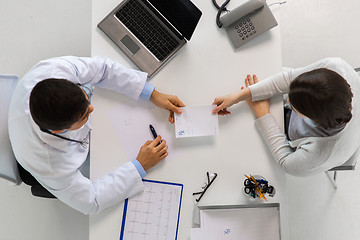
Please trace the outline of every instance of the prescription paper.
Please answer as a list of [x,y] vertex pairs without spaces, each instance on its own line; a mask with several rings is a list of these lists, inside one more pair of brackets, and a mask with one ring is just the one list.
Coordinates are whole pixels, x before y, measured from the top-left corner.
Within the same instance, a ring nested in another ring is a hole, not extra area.
[[217,106],[213,105],[209,105],[207,106],[185,107],[181,108],[182,110],[182,114],[175,114],[175,128],[176,138],[192,137],[214,135],[218,134],[219,129],[218,120],[218,114],[212,114],[212,110]]

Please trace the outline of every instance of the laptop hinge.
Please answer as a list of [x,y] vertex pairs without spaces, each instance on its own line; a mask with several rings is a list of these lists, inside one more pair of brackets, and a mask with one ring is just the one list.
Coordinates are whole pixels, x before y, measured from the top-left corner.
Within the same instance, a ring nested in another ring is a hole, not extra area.
[[148,7],[156,16],[162,20],[164,21],[162,21],[180,40],[184,39],[184,38],[183,34],[176,29],[161,13],[161,12],[158,11],[149,1],[145,0],[141,0],[144,4],[148,6]]

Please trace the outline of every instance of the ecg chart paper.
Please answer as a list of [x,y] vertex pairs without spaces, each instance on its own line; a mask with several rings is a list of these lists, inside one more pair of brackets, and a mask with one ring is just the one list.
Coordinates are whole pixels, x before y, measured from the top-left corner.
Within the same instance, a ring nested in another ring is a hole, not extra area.
[[130,198],[125,201],[120,238],[120,240],[162,240],[177,239],[178,222],[179,220],[182,194],[183,184],[161,182],[146,180],[144,180],[144,184],[145,188],[143,192],[135,196]]

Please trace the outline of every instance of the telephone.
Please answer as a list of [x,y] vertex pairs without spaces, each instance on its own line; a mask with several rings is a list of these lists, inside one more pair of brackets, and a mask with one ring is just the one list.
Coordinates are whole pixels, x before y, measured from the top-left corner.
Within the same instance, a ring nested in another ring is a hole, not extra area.
[[233,10],[224,15],[220,17],[222,12],[227,11],[226,6],[230,0],[227,0],[220,6],[213,0],[214,5],[218,8],[218,12],[216,22],[219,28],[223,27],[225,28],[232,43],[235,48],[237,48],[264,32],[278,25],[276,20],[274,17],[265,0],[249,0],[244,3]]

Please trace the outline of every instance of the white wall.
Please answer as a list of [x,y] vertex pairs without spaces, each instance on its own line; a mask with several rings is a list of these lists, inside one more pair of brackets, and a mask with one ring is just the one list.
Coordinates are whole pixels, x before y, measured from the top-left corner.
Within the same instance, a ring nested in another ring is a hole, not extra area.
[[[22,77],[34,64],[43,59],[65,55],[90,56],[91,42],[91,0],[65,0],[61,1],[47,0],[37,0],[33,1],[21,0],[0,0],[0,74],[16,74]],[[88,217],[66,206],[58,200],[41,199],[32,196],[29,187],[23,184],[15,187],[10,185],[4,180],[0,180],[0,239],[9,240],[27,239],[46,240],[50,239],[55,240],[77,240],[88,239]]]

